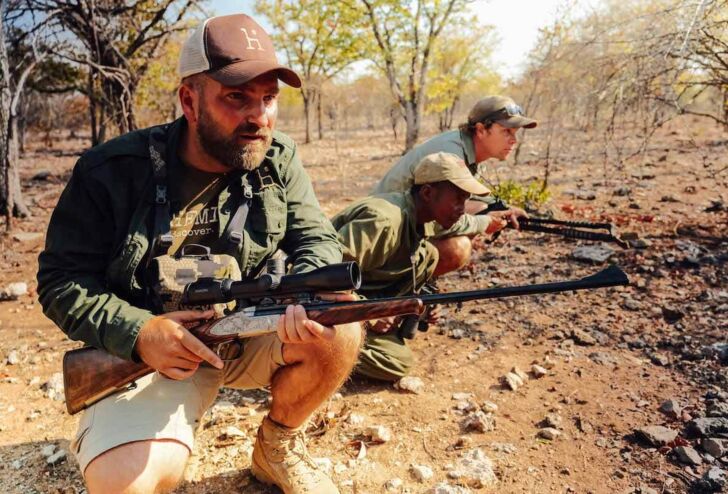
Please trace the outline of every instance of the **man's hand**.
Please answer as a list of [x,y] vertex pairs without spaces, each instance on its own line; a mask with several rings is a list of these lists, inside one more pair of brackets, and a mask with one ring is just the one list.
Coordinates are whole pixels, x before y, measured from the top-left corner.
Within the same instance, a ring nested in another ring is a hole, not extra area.
[[518,218],[528,218],[528,215],[522,208],[512,207],[507,210],[501,211],[494,211],[487,214],[494,219],[498,219],[499,225],[492,225],[496,222],[492,220],[486,231],[487,234],[491,234],[501,230],[509,223],[514,229],[519,229]]
[[426,322],[429,324],[436,324],[440,319],[442,312],[442,308],[438,305],[434,305],[427,313],[427,317]]
[[180,380],[190,377],[197,369],[202,361],[206,361],[218,369],[223,368],[223,363],[217,355],[198,339],[183,326],[213,318],[215,314],[214,310],[203,311],[187,310],[172,312],[152,318],[143,325],[139,332],[135,346],[136,352],[145,363],[170,379]]
[[[285,314],[280,317],[278,322],[277,333],[280,340],[284,343],[295,344],[310,343],[322,340],[330,340],[334,338],[336,333],[335,328],[324,326],[307,318],[305,310],[302,305],[288,305]],[[333,293],[329,294],[320,294],[321,298],[325,300],[340,302],[357,300],[356,295],[349,293]]]
[[375,333],[380,334],[384,334],[389,332],[395,328],[399,323],[401,318],[397,316],[388,317],[379,319],[373,324],[369,325],[369,330]]

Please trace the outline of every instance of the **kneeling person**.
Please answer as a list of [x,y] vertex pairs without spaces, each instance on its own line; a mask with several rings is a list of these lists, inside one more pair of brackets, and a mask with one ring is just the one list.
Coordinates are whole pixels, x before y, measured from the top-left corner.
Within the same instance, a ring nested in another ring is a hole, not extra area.
[[[463,236],[432,240],[434,221],[446,230],[457,223],[465,212],[465,204],[472,194],[488,194],[488,189],[474,178],[461,159],[454,155],[440,152],[424,157],[416,168],[413,187],[409,191],[378,194],[361,199],[331,219],[344,247],[344,259],[358,261],[362,274],[362,286],[358,293],[368,298],[378,298],[410,294],[435,277],[463,266],[470,258],[470,242]],[[415,360],[401,335],[396,334],[396,320],[386,319],[368,324],[367,338],[356,369],[356,373],[377,379],[393,381],[407,375]]]

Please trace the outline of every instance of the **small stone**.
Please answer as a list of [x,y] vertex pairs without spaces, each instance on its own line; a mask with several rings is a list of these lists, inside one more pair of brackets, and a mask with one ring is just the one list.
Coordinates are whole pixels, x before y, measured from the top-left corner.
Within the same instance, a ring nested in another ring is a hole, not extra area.
[[426,491],[426,494],[470,494],[471,491],[466,488],[458,486],[454,486],[449,484],[445,482],[441,482],[430,489]]
[[547,427],[539,430],[537,434],[537,437],[549,440],[554,440],[560,436],[562,432],[557,429],[551,427]]
[[659,447],[665,446],[675,440],[678,436],[678,432],[663,426],[648,426],[636,430],[637,434],[638,434],[649,442],[652,446]]
[[654,353],[650,354],[650,359],[653,364],[660,366],[665,367],[670,365],[670,360],[667,355],[654,352]]
[[709,417],[728,417],[728,402],[717,402],[719,403],[714,403],[708,406],[705,414]]
[[491,460],[479,449],[473,449],[463,453],[456,463],[455,468],[447,473],[448,478],[454,479],[467,486],[475,488],[480,488],[494,484],[497,480]]
[[605,245],[597,245],[595,246],[580,246],[574,249],[571,254],[572,257],[577,260],[595,263],[604,263],[615,254],[615,250]]
[[498,409],[498,405],[490,401],[484,401],[482,405],[481,404],[481,409],[486,413],[495,413]]
[[465,400],[457,403],[455,407],[457,410],[469,413],[469,412],[473,412],[479,409],[479,407],[473,402],[469,400]]
[[63,376],[61,372],[57,372],[52,375],[50,379],[41,386],[41,390],[44,391],[46,397],[50,399],[57,400],[64,400],[64,389]]
[[51,444],[42,448],[41,451],[42,456],[47,457],[45,458],[52,456],[56,451],[57,446],[55,444]]
[[453,393],[452,396],[452,400],[459,401],[468,400],[472,398],[474,394],[465,392],[461,392],[459,393]]
[[539,423],[539,427],[546,428],[555,428],[557,429],[561,427],[562,423],[562,419],[559,415],[555,414],[547,414],[543,420]]
[[452,329],[449,335],[452,339],[462,339],[467,336],[467,334],[465,330],[461,329]]
[[643,308],[642,307],[641,303],[633,299],[629,298],[628,298],[624,300],[623,307],[628,310],[635,311],[641,310]]
[[461,423],[461,426],[464,432],[470,431],[487,432],[495,430],[496,426],[495,419],[492,414],[486,414],[481,411],[476,411],[465,417]]
[[514,454],[517,450],[516,446],[512,444],[508,443],[492,443],[491,448],[496,452],[508,454]]
[[572,330],[572,336],[575,342],[581,345],[586,346],[591,346],[596,344],[597,342],[595,338],[585,331],[577,329]]
[[542,364],[543,367],[549,370],[551,369],[555,366],[555,362],[548,356],[546,356],[543,361]]
[[358,426],[363,425],[363,424],[365,420],[364,416],[355,413],[351,413],[347,419],[346,422],[354,426]]
[[229,426],[224,430],[223,435],[225,438],[242,437],[246,437],[247,435],[245,432],[234,426]]
[[613,195],[618,196],[627,196],[631,193],[631,189],[629,187],[625,186],[621,186],[613,190]]
[[420,482],[424,482],[428,480],[434,476],[434,474],[431,468],[427,466],[421,465],[415,465],[413,464],[410,469],[411,472],[415,479]]
[[703,450],[715,458],[720,458],[724,456],[728,451],[728,439],[714,438],[706,438],[701,441],[701,446]]
[[380,443],[384,443],[390,441],[392,436],[391,430],[384,426],[379,425],[368,427],[365,434],[370,437],[372,441]]
[[67,453],[65,450],[60,450],[47,458],[47,464],[50,465],[56,465],[61,462],[65,460]]
[[0,290],[0,301],[7,300],[16,300],[20,297],[28,293],[28,287],[27,283],[23,282],[16,282],[8,284],[3,290]]
[[728,472],[717,467],[713,467],[709,469],[695,485],[700,488],[705,492],[725,492],[722,490],[728,486]]
[[509,372],[504,376],[501,379],[502,384],[509,389],[516,391],[523,383],[520,377],[513,373]]
[[688,430],[691,434],[703,437],[709,437],[718,434],[728,433],[728,418],[720,417],[703,417],[692,420],[688,424]]
[[420,394],[424,391],[425,385],[421,378],[413,376],[408,376],[400,379],[394,386],[397,389],[410,392],[414,394]]
[[531,366],[531,372],[533,376],[538,379],[547,375],[548,375],[548,370],[538,365],[535,364]]
[[674,323],[682,319],[685,315],[685,313],[679,309],[671,306],[662,306],[662,315],[666,322],[670,323]]
[[385,483],[385,490],[386,490],[390,492],[395,492],[399,491],[403,484],[403,483],[402,479],[398,478],[394,478],[389,480]]
[[19,460],[14,460],[11,465],[13,469],[18,470],[22,468],[23,467],[23,463]]
[[696,466],[702,464],[702,459],[699,454],[696,450],[690,447],[684,446],[679,446],[673,449],[679,461],[684,464]]
[[510,372],[516,375],[525,383],[528,379],[528,375],[518,367],[514,366],[511,370]]
[[666,415],[671,418],[676,419],[681,416],[682,412],[682,408],[679,404],[676,399],[669,399],[662,403],[659,410]]
[[20,358],[19,353],[15,350],[11,350],[8,354],[6,358],[6,363],[9,365],[16,365],[20,363]]

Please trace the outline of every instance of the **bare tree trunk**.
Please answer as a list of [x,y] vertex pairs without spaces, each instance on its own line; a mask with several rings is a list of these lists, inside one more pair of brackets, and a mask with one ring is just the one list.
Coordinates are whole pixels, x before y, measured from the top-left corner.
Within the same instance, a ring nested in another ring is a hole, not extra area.
[[405,116],[406,128],[405,150],[404,150],[403,154],[412,149],[416,143],[419,135],[420,125],[420,121],[416,103],[411,101],[407,101]]
[[391,105],[389,113],[390,119],[390,123],[392,130],[395,143],[398,139],[398,134],[397,129],[398,121],[397,108]]
[[317,92],[317,108],[318,130],[318,137],[320,141],[324,138],[323,129],[323,125],[322,120],[323,122],[322,103],[322,91],[320,88]]
[[310,122],[310,95],[307,90],[302,89],[301,92],[303,100],[303,104],[305,127],[305,136],[304,143],[308,145],[311,141]]

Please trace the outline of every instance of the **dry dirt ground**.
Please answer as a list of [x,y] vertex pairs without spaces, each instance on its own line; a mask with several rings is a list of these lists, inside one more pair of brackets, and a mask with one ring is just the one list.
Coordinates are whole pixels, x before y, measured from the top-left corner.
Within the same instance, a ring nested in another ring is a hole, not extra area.
[[[385,384],[352,380],[315,416],[309,446],[314,456],[329,458],[333,477],[344,493],[425,492],[444,481],[454,487],[467,481],[447,478],[464,452],[477,448],[492,460],[498,481],[480,492],[523,493],[701,492],[695,481],[711,467],[727,468],[728,459],[702,458],[699,466],[678,462],[675,447],[689,445],[701,452],[701,440],[688,427],[690,419],[706,415],[706,407],[728,404],[728,346],[726,267],[727,258],[728,134],[708,122],[684,118],[659,131],[643,159],[618,171],[611,162],[604,177],[602,160],[589,135],[574,135],[571,156],[551,165],[552,199],[545,208],[564,219],[607,219],[644,240],[648,248],[616,250],[611,260],[631,275],[631,287],[466,304],[461,310],[450,308],[442,323],[411,342],[418,359],[413,375],[425,382],[421,394],[405,393]],[[73,457],[63,455],[78,422],[44,385],[60,369],[63,351],[77,347],[43,316],[34,291],[37,262],[49,216],[85,140],[59,138],[56,149],[44,149],[32,143],[23,161],[23,187],[34,216],[18,222],[13,233],[2,237],[0,251],[0,290],[10,282],[27,282],[31,291],[17,300],[0,302],[0,493],[68,493],[85,491]],[[275,492],[251,478],[249,455],[255,429],[266,412],[267,392],[222,390],[217,405],[207,415],[181,493]],[[579,243],[533,233],[509,231],[491,245],[479,245],[469,269],[441,280],[445,291],[570,279],[597,271],[599,266],[578,262],[569,255]],[[300,148],[325,212],[331,215],[369,189],[400,153],[387,131],[361,130]],[[541,175],[543,167],[529,147],[540,134],[530,134],[523,155],[532,160],[515,168],[495,163],[491,175],[524,179]],[[486,400],[496,404],[494,431],[464,431],[461,424],[469,406],[480,407]],[[542,379],[529,378],[516,392],[503,388],[499,378],[516,366],[526,371],[549,359],[554,365]],[[680,433],[678,439],[659,449],[634,433],[639,427],[664,425]],[[391,440],[375,445],[363,432],[375,424],[391,429]],[[548,414],[562,435],[552,440],[536,437]],[[666,399],[675,399],[683,409],[674,419],[657,410]],[[433,477],[418,481],[411,469],[412,464],[430,467]],[[715,430],[712,436],[728,438],[728,430]]]

